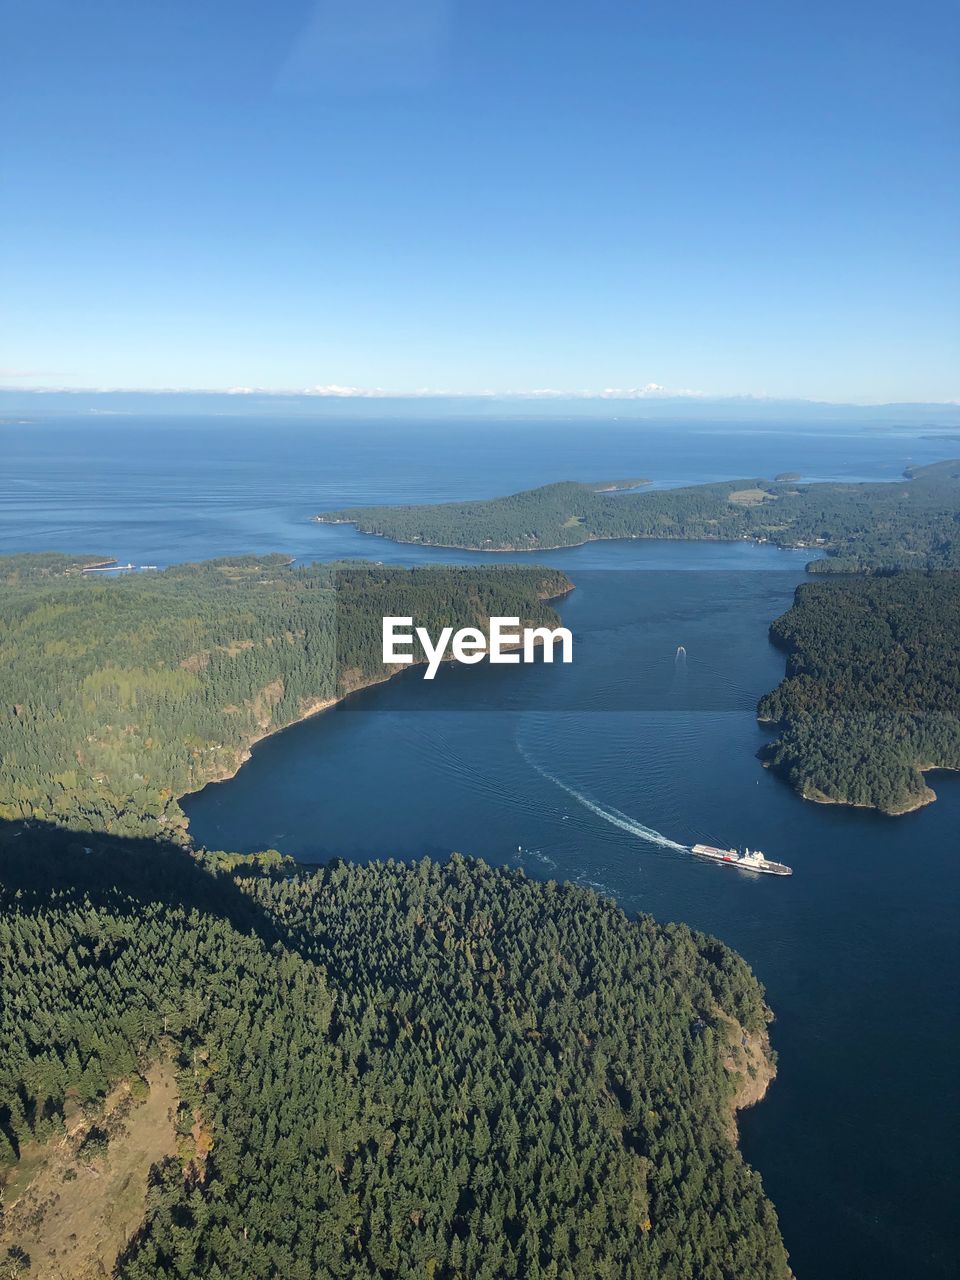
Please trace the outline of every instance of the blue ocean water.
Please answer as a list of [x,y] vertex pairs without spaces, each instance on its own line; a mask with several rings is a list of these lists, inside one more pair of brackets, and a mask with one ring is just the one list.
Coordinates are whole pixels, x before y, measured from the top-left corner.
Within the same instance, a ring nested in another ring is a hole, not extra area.
[[[212,848],[277,848],[309,858],[444,855],[453,849],[596,887],[625,906],[713,932],[743,952],[768,989],[781,1072],[766,1101],[741,1117],[742,1144],[776,1204],[795,1271],[802,1280],[938,1278],[956,1274],[956,1066],[960,1015],[956,991],[960,777],[932,777],[939,801],[903,819],[801,802],[755,759],[766,734],[754,719],[755,702],[783,673],[783,656],[769,644],[766,630],[804,576],[805,555],[752,545],[621,542],[524,557],[562,567],[578,587],[560,608],[577,639],[571,669],[470,668],[442,672],[432,691],[412,672],[260,744],[238,776],[185,801],[195,838]],[[153,565],[246,551],[281,551],[304,558],[366,557],[402,563],[495,558],[400,546],[309,520],[314,512],[352,503],[487,497],[555,479],[645,475],[662,485],[797,470],[808,478],[896,478],[906,465],[950,456],[952,446],[921,431],[831,431],[616,423],[334,423],[96,419],[0,428],[0,551],[67,548]],[[701,862],[673,846],[698,840],[756,845],[796,869],[789,880],[753,876]],[[658,681],[669,690],[698,689],[690,711],[657,702]]]
[[960,448],[955,442],[937,443],[933,429],[853,430],[835,434],[821,428],[758,428],[754,425],[464,419],[457,422],[390,421],[371,423],[214,417],[149,419],[89,414],[83,417],[0,424],[0,550],[80,549],[138,563],[164,564],[216,555],[271,551],[322,558],[361,554],[385,560],[409,558],[409,552],[378,541],[375,552],[347,528],[310,526],[312,513],[352,504],[407,503],[488,497],[558,480],[644,476],[663,486],[798,470],[808,479],[897,478],[905,466],[950,456]]

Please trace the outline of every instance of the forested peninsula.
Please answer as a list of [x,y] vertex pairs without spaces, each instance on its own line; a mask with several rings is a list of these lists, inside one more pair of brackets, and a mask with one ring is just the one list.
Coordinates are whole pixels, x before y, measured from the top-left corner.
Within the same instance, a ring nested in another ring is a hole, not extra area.
[[320,523],[353,523],[360,531],[406,542],[485,551],[532,551],[573,546],[597,539],[644,538],[699,540],[751,539],[787,547],[813,548],[825,554],[811,566],[814,570],[960,567],[960,460],[911,469],[900,482],[798,484],[791,480],[746,479],[667,490],[632,492],[598,492],[595,485],[561,482],[491,500],[429,505],[347,508],[316,515]]
[[[400,1280],[593,1280],[787,1280],[789,1269],[774,1210],[736,1148],[730,1124],[733,1106],[756,1097],[771,1072],[763,991],[743,961],[723,944],[685,927],[632,918],[588,889],[536,880],[464,859],[302,869],[279,855],[194,854],[183,847],[0,822],[0,1253],[9,1275],[236,1280],[396,1277]],[[154,1152],[153,1166],[129,1164],[139,1148]]]
[[490,615],[519,616],[524,626],[557,622],[549,601],[572,588],[568,578],[554,570],[509,566],[401,569],[366,565],[292,565],[281,556],[222,559],[120,578],[84,577],[81,569],[101,558],[37,555],[0,557],[0,818],[51,821],[76,830],[185,837],[186,822],[177,798],[237,771],[255,741],[405,668],[382,666],[382,615],[411,615],[435,634],[444,626],[484,625]]
[[777,727],[778,737],[761,754],[806,799],[875,807],[889,814],[902,814],[936,798],[923,778],[924,770],[960,768],[960,572],[944,572],[845,576],[800,585],[792,608],[771,626],[771,639],[787,651],[786,679],[759,702],[758,717]]

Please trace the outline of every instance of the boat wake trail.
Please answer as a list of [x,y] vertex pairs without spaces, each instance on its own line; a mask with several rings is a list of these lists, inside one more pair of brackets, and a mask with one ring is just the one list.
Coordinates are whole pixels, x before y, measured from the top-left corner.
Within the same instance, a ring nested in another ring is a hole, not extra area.
[[600,805],[587,795],[559,779],[541,766],[527,751],[521,744],[517,743],[518,751],[524,759],[536,772],[568,794],[586,808],[612,825],[630,833],[651,844],[680,852],[689,852],[689,847],[671,839],[614,808]]

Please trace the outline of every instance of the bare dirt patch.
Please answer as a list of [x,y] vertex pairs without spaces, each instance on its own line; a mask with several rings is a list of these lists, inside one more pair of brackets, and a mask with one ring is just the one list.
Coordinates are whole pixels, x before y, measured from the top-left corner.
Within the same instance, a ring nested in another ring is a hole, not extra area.
[[723,1066],[738,1081],[733,1099],[728,1134],[733,1142],[737,1141],[736,1113],[761,1101],[766,1094],[776,1074],[767,1032],[748,1032],[731,1017],[718,1010],[718,1020],[726,1023],[729,1029],[728,1049]]
[[[147,1073],[148,1094],[138,1101],[127,1084],[120,1085],[108,1098],[101,1117],[93,1123],[71,1124],[71,1133],[41,1146],[23,1150],[21,1162],[11,1172],[4,1189],[4,1215],[0,1223],[0,1259],[13,1247],[30,1258],[29,1280],[85,1280],[112,1275],[117,1256],[143,1221],[150,1166],[177,1151],[175,1121],[177,1094],[171,1067],[158,1063]],[[92,1129],[108,1134],[105,1152],[89,1141],[85,1151],[82,1138]]]
[[775,496],[767,491],[759,488],[751,488],[731,492],[728,496],[728,501],[742,506],[757,506],[769,501],[776,501]]

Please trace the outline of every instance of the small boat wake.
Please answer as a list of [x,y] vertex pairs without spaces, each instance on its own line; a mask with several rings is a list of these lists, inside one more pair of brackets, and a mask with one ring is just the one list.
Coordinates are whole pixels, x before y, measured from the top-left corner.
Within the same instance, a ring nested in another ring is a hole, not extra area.
[[591,797],[566,783],[542,767],[518,741],[517,749],[526,762],[539,774],[572,797],[580,804],[610,824],[656,846],[684,853],[690,852],[690,847],[673,840],[612,807],[606,807],[595,802]]

